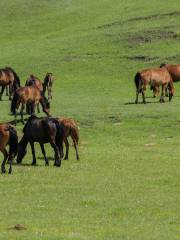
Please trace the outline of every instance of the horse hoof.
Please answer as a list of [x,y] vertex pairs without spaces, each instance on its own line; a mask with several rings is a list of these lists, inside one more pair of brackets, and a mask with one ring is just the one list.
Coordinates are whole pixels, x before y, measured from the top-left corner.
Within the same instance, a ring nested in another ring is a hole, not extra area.
[[9,170],[8,174],[11,174],[12,172],[12,170]]
[[61,166],[61,163],[55,163],[54,166],[59,167]]
[[49,166],[49,163],[47,162],[46,161],[45,166]]
[[62,160],[68,160],[68,157],[66,157]]

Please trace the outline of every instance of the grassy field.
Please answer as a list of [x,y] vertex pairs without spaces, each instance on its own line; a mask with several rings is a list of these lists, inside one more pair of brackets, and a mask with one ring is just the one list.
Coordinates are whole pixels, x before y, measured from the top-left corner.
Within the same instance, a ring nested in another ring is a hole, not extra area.
[[[49,167],[45,167],[40,148],[36,144],[37,167],[30,166],[32,159],[29,147],[22,166],[13,165],[13,175],[0,175],[0,197],[1,201],[0,216],[0,239],[53,240],[121,240],[175,240],[180,239],[180,97],[180,85],[175,84],[176,92],[172,102],[163,104],[158,103],[158,99],[151,98],[152,93],[147,90],[148,104],[134,105],[135,96],[134,75],[139,69],[158,66],[163,62],[180,63],[180,12],[178,0],[167,1],[157,0],[146,1],[142,0],[133,1],[129,0],[83,0],[43,0],[39,1],[31,0],[0,0],[1,13],[0,28],[0,63],[1,67],[8,65],[13,67],[19,75],[23,84],[29,74],[33,73],[42,79],[47,71],[53,72],[56,77],[53,88],[53,100],[51,106],[51,112],[53,116],[67,116],[76,119],[80,128],[80,143],[79,147],[80,161],[76,162],[74,149],[70,147],[70,161],[63,161],[61,168],[54,168],[52,160]],[[5,95],[0,103],[0,121],[10,121],[14,119],[10,114],[10,103]],[[20,224],[26,228],[20,231],[12,229],[15,224]],[[52,149],[47,144],[46,149],[49,157],[53,156]],[[22,134],[22,126],[19,122],[17,129],[20,137]]]

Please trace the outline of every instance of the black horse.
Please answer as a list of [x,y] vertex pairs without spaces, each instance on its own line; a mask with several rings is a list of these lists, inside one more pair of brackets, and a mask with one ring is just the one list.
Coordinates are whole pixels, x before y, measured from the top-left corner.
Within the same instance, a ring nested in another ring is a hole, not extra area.
[[63,156],[63,128],[61,124],[54,118],[49,118],[47,117],[43,118],[39,118],[33,115],[34,116],[30,116],[28,120],[23,129],[24,134],[21,140],[18,145],[18,150],[17,163],[21,163],[23,158],[25,155],[28,142],[30,143],[33,157],[32,165],[36,165],[36,158],[35,153],[34,142],[38,142],[40,144],[42,152],[43,153],[46,165],[49,165],[48,159],[47,159],[44,147],[45,142],[46,143],[50,143],[53,149],[54,149],[55,157],[55,161],[54,165],[60,167],[61,165],[61,159]]

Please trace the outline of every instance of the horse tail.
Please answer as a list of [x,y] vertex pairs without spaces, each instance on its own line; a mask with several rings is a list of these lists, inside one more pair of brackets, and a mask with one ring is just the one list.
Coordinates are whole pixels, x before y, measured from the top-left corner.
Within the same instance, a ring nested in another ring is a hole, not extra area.
[[173,96],[175,91],[173,82],[172,78],[171,78],[168,84],[169,92],[169,102],[172,98],[172,96]]
[[64,129],[62,124],[60,123],[59,122],[57,119],[54,119],[53,122],[55,123],[57,131],[56,138],[56,142],[59,142],[59,140],[61,144],[63,142],[64,134]]
[[10,136],[9,143],[9,155],[15,157],[17,155],[18,147],[18,139],[17,132],[14,128],[10,126],[9,129]]
[[141,76],[140,72],[137,72],[135,76],[134,80],[136,87],[137,91],[140,92],[143,90],[140,88],[141,80]]
[[11,111],[14,115],[15,114],[17,105],[18,104],[19,96],[19,95],[16,91],[15,93],[12,100],[11,105]]
[[75,141],[78,146],[79,138],[79,134],[78,127],[76,125],[72,125],[70,131],[71,138],[75,140]]
[[6,67],[6,69],[10,70],[13,74],[17,84],[18,84],[19,88],[20,86],[20,79],[16,72],[10,67]]
[[55,138],[56,144],[59,148],[60,153],[60,157],[62,158],[64,154],[63,151],[63,147],[64,133],[64,129],[62,124],[60,123],[59,122],[57,119],[53,119],[54,124],[55,123],[57,131],[56,136],[56,140]]

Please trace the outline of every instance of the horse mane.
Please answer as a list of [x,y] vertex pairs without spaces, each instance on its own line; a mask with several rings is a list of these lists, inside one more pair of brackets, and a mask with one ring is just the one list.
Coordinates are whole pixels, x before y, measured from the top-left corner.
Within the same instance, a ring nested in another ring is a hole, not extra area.
[[11,71],[13,74],[17,84],[18,84],[19,88],[20,86],[20,79],[16,72],[10,67],[5,67],[5,69]]
[[168,64],[165,63],[162,63],[160,66],[160,68],[164,67]]
[[30,121],[31,121],[38,118],[34,113],[33,115],[31,115],[28,119],[28,120],[25,125],[23,129],[23,133],[25,133],[27,127]]

